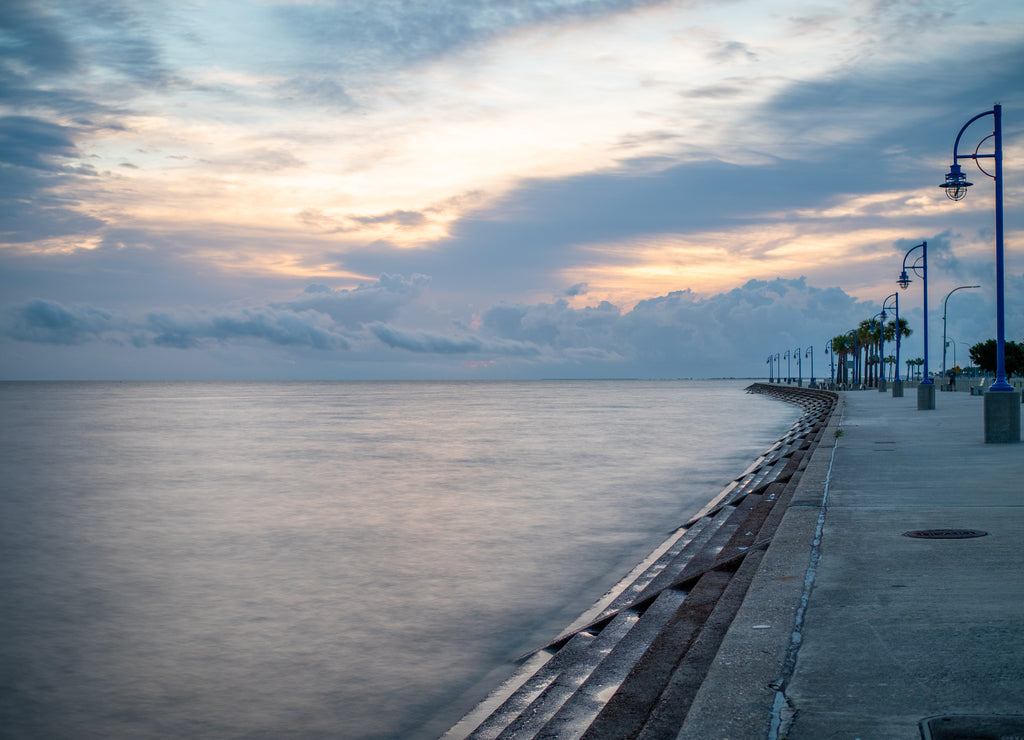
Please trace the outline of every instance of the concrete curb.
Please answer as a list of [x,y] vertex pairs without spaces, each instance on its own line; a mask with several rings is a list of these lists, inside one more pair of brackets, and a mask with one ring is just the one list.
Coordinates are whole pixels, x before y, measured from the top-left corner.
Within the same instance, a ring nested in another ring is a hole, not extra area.
[[841,398],[807,466],[742,604],[725,637],[678,735],[681,740],[750,740],[754,738],[779,737],[787,718],[784,696],[787,674],[801,641],[799,621],[808,590],[813,587],[812,553],[820,518],[825,512],[825,496],[831,461],[844,413],[844,404]]

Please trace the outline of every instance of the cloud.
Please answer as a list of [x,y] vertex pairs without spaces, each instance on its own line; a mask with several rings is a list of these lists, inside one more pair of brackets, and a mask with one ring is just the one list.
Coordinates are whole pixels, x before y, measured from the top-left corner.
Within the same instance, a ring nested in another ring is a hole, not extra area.
[[106,224],[103,220],[77,210],[75,201],[52,193],[50,188],[69,179],[66,175],[43,172],[37,169],[19,168],[9,168],[0,179],[0,242],[9,244],[26,243],[71,235],[85,235],[94,233]]
[[350,346],[349,342],[326,317],[315,312],[299,312],[279,311],[264,309],[246,309],[236,314],[204,315],[182,317],[164,313],[150,313],[141,329],[147,336],[134,338],[136,344],[151,343],[158,346],[188,349],[199,347],[206,339],[221,343],[248,340],[260,340],[273,345],[303,347],[319,350],[347,350]]
[[36,117],[26,116],[0,116],[0,162],[12,165],[40,170],[53,171],[60,169],[60,165],[51,160],[55,158],[69,158],[77,155],[77,150],[71,135],[71,129]]
[[[607,301],[576,308],[563,299],[540,304],[500,303],[484,309],[472,325],[453,320],[441,329],[424,329],[424,323],[441,324],[422,292],[426,279],[384,275],[379,282],[343,292],[315,283],[291,303],[230,309],[151,311],[138,317],[85,305],[33,299],[0,311],[0,336],[11,342],[59,347],[80,347],[87,344],[115,346],[141,353],[163,349],[176,350],[200,360],[214,350],[224,358],[244,352],[258,376],[259,356],[251,353],[277,347],[303,360],[302,377],[315,377],[318,366],[325,377],[425,376],[519,378],[562,377],[747,377],[763,372],[767,355],[815,348],[816,376],[826,375],[827,356],[822,352],[827,342],[877,312],[877,304],[858,301],[838,287],[813,287],[804,279],[751,280],[741,286],[705,298],[687,289],[645,299],[628,311]],[[948,330],[950,339],[969,344],[991,335],[988,325],[990,295],[981,290],[958,294]],[[393,319],[356,321],[347,310],[357,305],[364,319],[372,315],[368,306],[383,307],[379,314],[394,313],[392,304],[357,303],[369,295],[402,295],[408,309]],[[921,355],[921,308],[915,299],[901,303],[901,317],[908,318],[915,333],[903,346],[907,357]],[[1019,336],[1024,320],[1018,306],[1008,311],[1008,337]],[[1024,276],[1010,276],[1008,287],[1016,291],[1024,282]],[[932,315],[933,341],[941,329]],[[809,358],[803,364],[805,377],[811,374]],[[415,365],[402,356],[416,355]],[[359,368],[374,368],[363,376]]]
[[416,0],[396,0],[386,3],[369,0],[352,0],[339,4],[304,3],[280,7],[276,11],[285,25],[309,43],[329,50],[345,49],[345,57],[339,64],[367,69],[395,67],[433,59],[523,28],[543,23],[566,22],[626,11],[646,6],[660,4],[663,0],[520,0],[516,2],[496,3],[489,0],[443,0],[427,3]]
[[273,305],[295,311],[317,311],[330,317],[336,322],[350,329],[355,329],[369,323],[384,321],[395,317],[399,309],[418,298],[422,291],[430,283],[430,278],[420,274],[409,276],[382,274],[377,282],[360,285],[354,289],[330,290],[321,285],[313,286],[297,299]]
[[738,61],[747,61],[756,62],[759,58],[757,54],[749,48],[747,44],[737,41],[727,41],[720,44],[710,53],[709,57],[714,61],[718,63],[726,63]]
[[67,306],[55,301],[36,299],[21,305],[10,308],[0,316],[0,332],[7,337],[26,342],[69,345],[81,343],[99,338],[104,333],[116,327],[111,313],[88,306]]
[[34,299],[8,307],[0,315],[0,336],[23,342],[72,345],[95,341],[131,345],[140,348],[154,346],[187,350],[214,344],[257,341],[272,345],[328,351],[350,350],[352,339],[360,337],[358,330],[371,324],[373,334],[390,345],[419,352],[445,353],[499,350],[503,354],[530,355],[530,349],[502,342],[488,344],[475,338],[460,340],[424,335],[416,336],[386,329],[382,322],[395,317],[399,308],[415,300],[430,280],[424,276],[382,275],[378,281],[349,290],[333,290],[321,284],[312,284],[294,301],[230,310],[202,310],[150,311],[140,318],[127,313],[120,314],[86,305],[66,305],[52,300]]
[[544,350],[540,357],[557,356],[601,375],[601,364],[608,370],[628,371],[630,375],[664,377],[720,375],[742,375],[751,364],[748,355],[765,356],[779,349],[819,341],[819,350],[826,340],[869,309],[838,288],[814,288],[801,279],[752,280],[736,289],[704,299],[688,289],[639,302],[632,310],[624,311],[607,302],[577,310],[561,300],[551,304],[494,306],[483,315],[481,332],[489,336],[534,344]]
[[4,3],[4,11],[0,18],[0,26],[6,38],[0,46],[0,67],[10,76],[19,75],[18,68],[26,68],[36,73],[50,74],[71,72],[77,65],[76,53],[73,45],[58,29],[52,14],[39,11],[37,4],[23,0],[11,0]]
[[[163,10],[157,5],[149,5],[143,13],[134,3],[112,0],[81,0],[41,3],[14,0],[5,3],[0,27],[5,33],[5,43],[0,46],[0,70],[8,80],[15,81],[10,90],[26,92],[32,87],[31,80],[73,75],[94,75],[99,71],[117,76],[122,84],[126,82],[151,87],[164,85],[176,79],[162,59],[161,50],[152,38],[148,24],[167,22]],[[66,95],[73,97],[73,93],[58,90],[55,101],[64,100]]]
[[339,218],[326,215],[322,211],[306,208],[297,214],[298,219],[304,224],[309,227],[328,234],[341,234],[361,231],[365,226],[391,226],[400,229],[415,230],[428,224],[430,220],[422,211],[398,210],[380,214],[360,216],[354,215]]
[[55,301],[35,299],[8,308],[0,314],[0,335],[23,342],[49,344],[73,345],[96,341],[145,347],[151,345],[184,349],[198,348],[208,341],[221,343],[255,339],[276,345],[307,347],[320,350],[349,349],[349,343],[329,318],[315,312],[293,312],[268,309],[244,309],[235,313],[151,312],[140,320],[87,305],[65,305]]
[[425,224],[427,221],[426,217],[420,212],[400,210],[374,216],[353,216],[352,220],[364,225],[377,224],[393,224],[405,227],[416,227]]
[[495,356],[534,357],[541,351],[529,342],[511,341],[490,341],[474,336],[458,336],[454,337],[425,332],[407,332],[382,324],[373,324],[369,328],[380,341],[392,348],[418,353],[447,355],[454,354],[484,354]]
[[68,162],[79,155],[74,139],[75,129],[32,116],[0,116],[0,243],[24,243],[66,235],[92,233],[103,225],[103,221],[78,210],[74,199],[58,194],[58,188],[75,180],[94,178],[94,172],[84,167],[73,167]]

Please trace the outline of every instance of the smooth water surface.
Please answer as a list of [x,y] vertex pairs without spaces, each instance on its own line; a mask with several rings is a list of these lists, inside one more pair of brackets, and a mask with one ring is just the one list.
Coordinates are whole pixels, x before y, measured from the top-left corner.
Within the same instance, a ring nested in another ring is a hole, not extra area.
[[437,737],[512,667],[511,660],[557,633],[768,447],[799,416],[795,407],[742,392],[742,381],[558,381],[517,383],[427,382],[269,383],[1,383],[0,401],[0,736],[32,738],[388,738]]

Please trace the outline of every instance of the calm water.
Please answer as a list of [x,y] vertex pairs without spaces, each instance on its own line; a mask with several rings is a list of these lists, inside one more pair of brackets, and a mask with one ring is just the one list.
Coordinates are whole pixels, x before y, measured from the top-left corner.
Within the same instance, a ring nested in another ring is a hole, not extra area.
[[568,381],[505,383],[0,383],[0,736],[31,738],[403,738],[439,736],[512,667],[509,661],[556,634],[786,430],[799,414],[792,406],[743,393],[740,381]]

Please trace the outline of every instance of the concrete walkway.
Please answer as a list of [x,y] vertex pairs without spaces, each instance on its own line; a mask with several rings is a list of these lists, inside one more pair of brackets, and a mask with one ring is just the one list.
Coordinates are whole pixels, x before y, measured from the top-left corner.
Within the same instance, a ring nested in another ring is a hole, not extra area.
[[[1024,504],[1024,444],[984,445],[982,397],[938,392],[935,411],[918,411],[912,387],[903,399],[874,391],[840,392],[841,404],[813,457],[678,736],[690,740],[785,738],[789,740],[1024,737]],[[965,539],[910,538],[904,532],[944,529],[984,531],[987,535]]]

